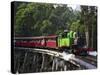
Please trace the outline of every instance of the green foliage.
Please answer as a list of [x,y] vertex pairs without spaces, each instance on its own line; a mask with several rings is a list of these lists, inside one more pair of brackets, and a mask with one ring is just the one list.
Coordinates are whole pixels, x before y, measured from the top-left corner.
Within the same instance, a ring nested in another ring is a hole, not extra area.
[[70,30],[82,33],[83,35],[85,31],[85,26],[81,24],[80,25],[80,20],[77,20],[75,23],[74,21],[70,27]]
[[64,29],[69,29],[70,26],[73,22],[74,21],[78,18],[77,17],[76,11],[74,11],[66,5],[45,4],[31,3],[20,3],[20,5],[18,5],[15,19],[15,34],[17,35],[32,36],[50,35],[51,34],[58,34],[64,31]]
[[52,24],[49,20],[45,20],[42,22],[42,26],[40,30],[43,34],[43,35],[47,35],[47,31],[49,35],[52,31],[51,29],[52,25]]
[[77,20],[75,23],[74,21],[70,27],[70,30],[75,31],[79,31],[80,23],[79,22],[81,21]]

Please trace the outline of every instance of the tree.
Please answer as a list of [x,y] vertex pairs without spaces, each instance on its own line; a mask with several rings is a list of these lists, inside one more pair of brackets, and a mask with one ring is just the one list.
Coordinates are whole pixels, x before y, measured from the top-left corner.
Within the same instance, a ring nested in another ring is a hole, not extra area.
[[[96,49],[96,45],[95,47],[93,46],[97,43],[95,42],[94,44],[94,40],[98,40],[97,39],[97,21],[96,23],[97,19],[97,16],[96,18],[97,12],[96,10],[98,9],[94,6],[81,6],[81,23],[83,23],[85,27],[85,31],[87,44],[87,47],[91,47]],[[94,34],[95,32],[95,36]],[[94,39],[94,38],[95,38],[96,39]]]
[[66,6],[68,5],[62,5],[50,4],[46,4],[30,3],[24,3],[20,4],[17,8],[16,16],[15,25],[15,33],[19,35],[30,36],[37,36],[46,35],[55,34],[59,34],[59,33],[64,31],[64,29],[69,29],[68,26],[68,25],[70,26],[72,24],[73,20],[77,19],[76,18],[76,15],[78,15],[78,14],[74,14],[73,10],[70,8]]

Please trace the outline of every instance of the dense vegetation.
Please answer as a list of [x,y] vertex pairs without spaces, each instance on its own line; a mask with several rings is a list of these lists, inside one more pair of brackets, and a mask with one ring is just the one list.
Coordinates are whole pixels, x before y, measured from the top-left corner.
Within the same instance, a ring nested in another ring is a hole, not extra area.
[[74,10],[70,7],[66,6],[68,5],[64,5],[58,4],[60,5],[54,4],[46,4],[40,3],[42,4],[38,3],[28,3],[19,2],[15,3],[15,23],[14,28],[15,36],[36,36],[47,35],[58,34],[62,32],[66,29],[75,31],[79,32],[85,36],[86,38],[87,46],[92,47],[96,49],[97,47],[96,48],[97,42],[97,8],[94,6],[80,6],[80,11],[76,10]]

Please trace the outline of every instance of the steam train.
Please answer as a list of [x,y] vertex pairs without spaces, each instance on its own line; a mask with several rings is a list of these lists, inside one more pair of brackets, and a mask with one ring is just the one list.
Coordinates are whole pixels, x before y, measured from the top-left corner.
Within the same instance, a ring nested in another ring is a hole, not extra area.
[[[18,47],[31,47],[44,48],[55,49],[63,52],[63,51],[72,53],[77,54],[86,54],[89,52],[87,51],[91,51],[94,49],[90,48],[85,48],[82,46],[79,47],[78,44],[75,44],[75,40],[77,40],[75,38],[77,37],[76,33],[71,31],[70,32],[66,31],[64,31],[64,32],[57,36],[57,35],[42,36],[36,37],[15,37],[14,40],[14,45]],[[82,42],[81,39],[80,42]]]

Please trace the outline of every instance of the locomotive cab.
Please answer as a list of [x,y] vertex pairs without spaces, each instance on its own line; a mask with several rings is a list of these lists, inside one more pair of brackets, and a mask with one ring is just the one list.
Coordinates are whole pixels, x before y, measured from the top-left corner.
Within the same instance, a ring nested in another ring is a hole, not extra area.
[[69,36],[68,38],[68,33],[70,33],[66,30],[58,36],[58,47],[63,51],[69,51],[70,49],[71,42]]

